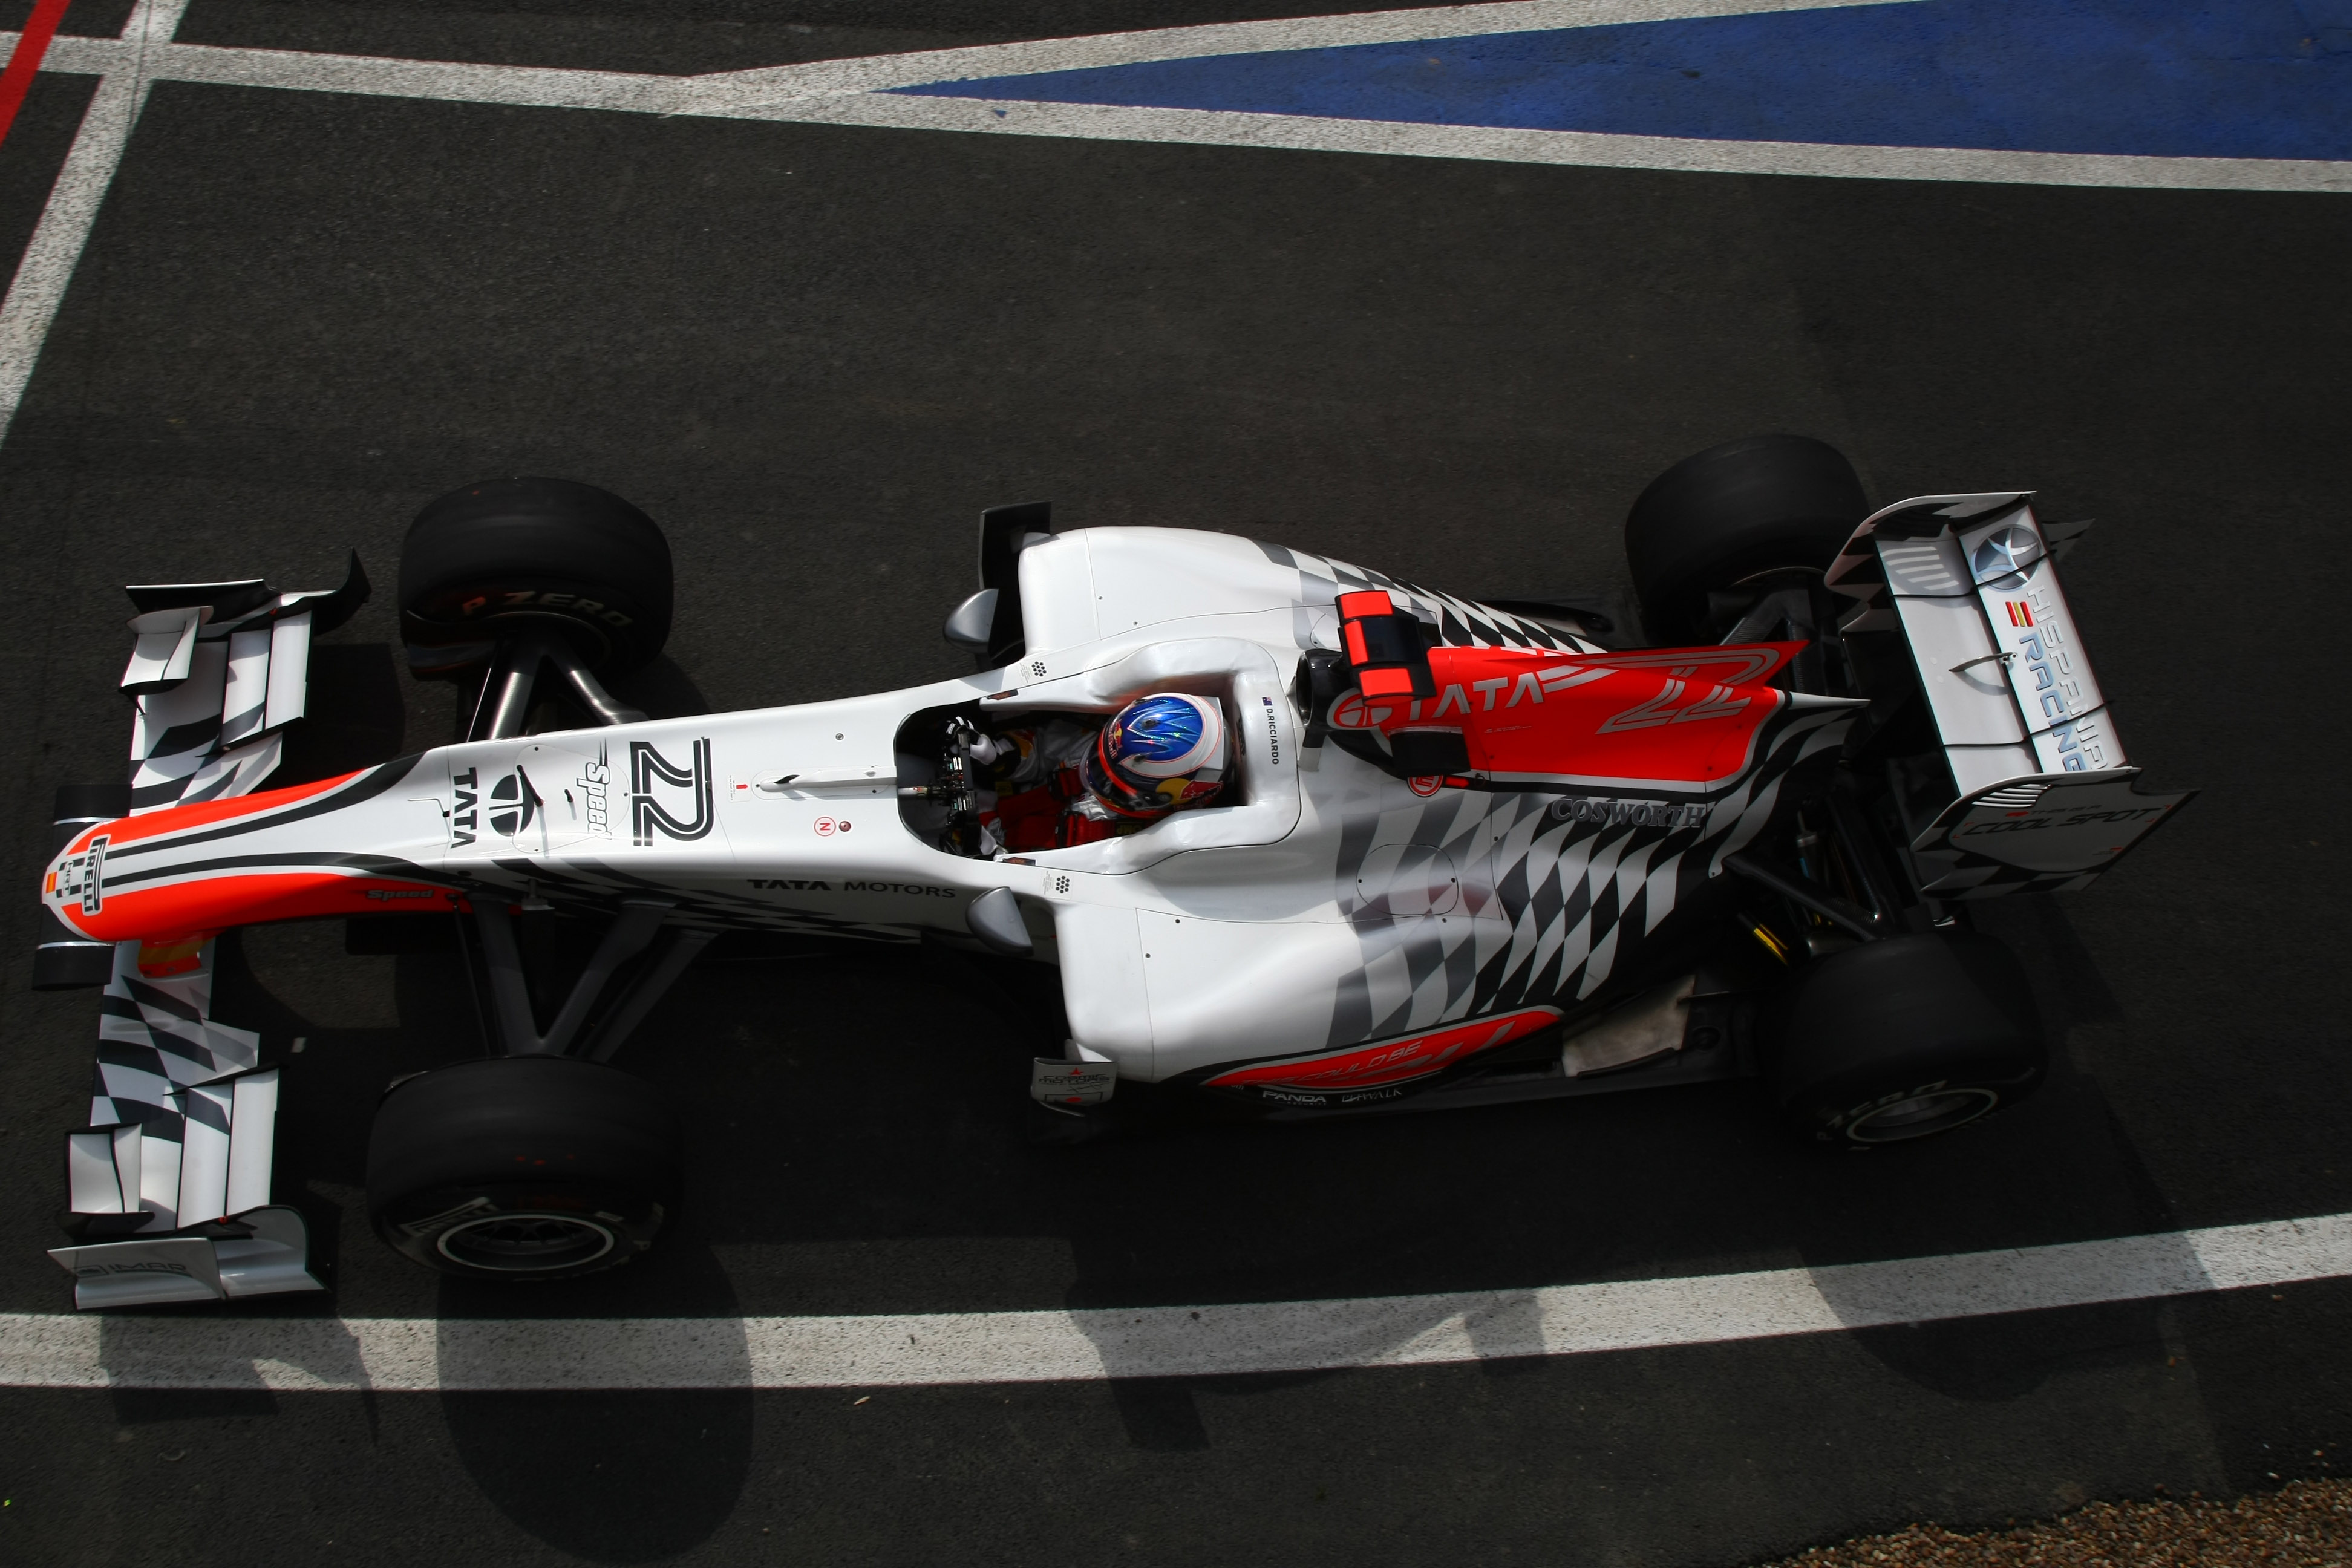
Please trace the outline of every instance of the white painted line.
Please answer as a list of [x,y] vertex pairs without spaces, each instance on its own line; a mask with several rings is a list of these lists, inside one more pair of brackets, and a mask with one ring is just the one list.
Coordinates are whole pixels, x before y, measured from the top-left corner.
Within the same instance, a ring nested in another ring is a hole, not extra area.
[[2352,192],[2352,162],[2162,157],[1693,139],[1457,126],[1257,113],[871,94],[803,100],[738,109],[739,117],[957,132],[1696,172],[2051,184],[2301,192]]
[[749,99],[870,91],[943,82],[1211,57],[1431,40],[1646,22],[1905,3],[1910,0],[1506,0],[1502,3],[1177,27],[817,62],[711,74],[699,79],[735,90]]
[[[661,114],[698,112],[710,92],[691,77],[391,58],[173,43],[151,56],[149,69],[154,79],[461,102],[499,103],[525,107],[585,109]],[[58,39],[44,65],[49,69],[89,73],[118,69],[126,47],[115,39]]]
[[[2164,157],[1698,139],[1472,127],[1275,114],[897,95],[876,89],[1016,71],[1059,69],[1236,52],[1821,7],[1794,0],[1511,0],[1508,4],[1186,28],[822,62],[689,78],[358,57],[173,44],[150,48],[144,69],[152,79],[467,102],[950,132],[1676,171],[2092,186],[2329,193],[2352,192],[2352,162]],[[115,72],[130,57],[121,40],[58,37],[44,69]],[[1832,4],[1895,4],[1905,0],[1832,0]]]
[[1928,1258],[1738,1274],[1445,1295],[1179,1308],[799,1318],[594,1320],[326,1320],[0,1315],[0,1384],[17,1386],[384,1391],[866,1387],[1099,1380],[1437,1364],[1748,1341],[2352,1277],[2352,1214]]
[[120,64],[101,78],[0,308],[0,437],[4,437],[13,419],[151,86],[148,61],[168,46],[189,0],[139,0],[119,40],[110,40]]
[[[1910,0],[1505,0],[1493,4],[1181,27],[845,58],[681,77],[563,68],[504,66],[178,44],[158,64],[164,79],[470,101],[722,114],[738,106],[1007,76],[1213,57],[1790,11],[1914,3]],[[117,39],[61,36],[54,41],[44,69],[93,74],[115,68],[125,47]]]

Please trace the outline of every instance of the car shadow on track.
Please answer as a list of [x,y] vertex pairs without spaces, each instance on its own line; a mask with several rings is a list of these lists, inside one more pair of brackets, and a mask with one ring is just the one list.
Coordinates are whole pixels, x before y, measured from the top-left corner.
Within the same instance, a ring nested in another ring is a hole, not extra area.
[[[754,1448],[754,1402],[749,1357],[739,1329],[733,1339],[741,1359],[730,1387],[573,1392],[445,1391],[439,1401],[456,1456],[484,1497],[520,1528],[553,1547],[600,1563],[636,1563],[672,1557],[703,1542],[733,1514],[749,1479]],[[661,1271],[670,1315],[702,1320],[696,1343],[708,1354],[715,1330],[741,1314],[724,1268],[708,1247],[689,1244],[669,1247]],[[519,1317],[516,1289],[451,1279],[441,1284],[438,1320]],[[461,1342],[444,1337],[441,1375],[453,1383],[465,1379]],[[569,1316],[563,1301],[551,1301],[549,1310]]]
[[[1428,1294],[1426,1322],[1400,1318],[1381,1343],[1356,1346],[1366,1361],[1444,1322],[1467,1291],[1494,1291],[1469,1334],[1488,1377],[1531,1373],[1540,1331],[1512,1323],[1511,1298],[1538,1285],[1801,1267],[1815,1268],[1832,1309],[1850,1307],[1856,1346],[1901,1378],[1938,1397],[1979,1403],[2024,1401],[2054,1377],[2158,1370],[2168,1363],[2167,1309],[2157,1302],[2106,1303],[2053,1311],[1895,1323],[1834,1266],[2169,1231],[2178,1222],[2095,1081],[2069,1047],[2087,1031],[2121,1031],[2123,1016],[2053,900],[2018,900],[1990,925],[2024,955],[2035,978],[2055,1058],[2049,1085],[2028,1104],[1947,1139],[1849,1153],[1793,1143],[1774,1126],[1759,1092],[1736,1086],[1519,1108],[1284,1129],[1222,1131],[1067,1152],[1068,1174],[1057,1184],[1089,1221],[1072,1229],[1073,1307]],[[1114,1378],[1111,1394],[1135,1447],[1163,1451],[1210,1446],[1196,1394],[1271,1392],[1299,1376],[1213,1379]]]
[[[2124,1012],[2055,898],[2017,897],[1978,908],[1979,925],[2018,952],[2032,980],[2052,1055],[2050,1079],[2028,1105],[1952,1140],[1962,1150],[1977,1136],[2020,1132],[2038,1150],[2032,1186],[2000,1179],[1986,1184],[1981,1200],[2016,1215],[2014,1245],[2032,1245],[2038,1230],[2030,1212],[2036,1204],[2065,1215],[2069,1239],[2159,1234],[2177,1230],[2179,1221],[2084,1061],[2117,1044],[2125,1028]],[[1890,1369],[1946,1398],[2003,1402],[2025,1397],[2061,1373],[2164,1363],[2168,1354],[2167,1310],[2158,1300],[2121,1301],[2050,1311],[1886,1324],[1884,1302],[1850,1290],[1832,1271],[1819,1279],[1831,1306],[1853,1321],[1855,1342]],[[1918,1148],[1874,1151],[1864,1158],[1898,1163],[1914,1155],[1933,1156],[1941,1140]],[[2172,1271],[2189,1279],[2203,1272],[2184,1242]],[[1846,1262],[1834,1249],[1809,1264]]]
[[312,696],[305,721],[284,731],[284,753],[279,766],[265,782],[265,787],[278,788],[354,772],[401,754],[409,725],[394,649],[385,643],[321,643],[310,651],[310,679]]
[[[262,1307],[298,1314],[401,1315],[437,1321],[595,1316],[705,1320],[698,1342],[708,1354],[710,1326],[739,1322],[744,1309],[707,1237],[689,1225],[672,1228],[655,1262],[557,1287],[499,1286],[437,1278],[407,1263],[369,1236],[362,1197],[369,1125],[383,1089],[404,1075],[480,1053],[482,1034],[456,953],[347,954],[340,921],[234,932],[225,940],[223,1001],[288,1065],[276,1182],[280,1199],[300,1195],[336,1292],[332,1300],[289,1296]],[[446,1391],[436,1395],[453,1454],[488,1501],[540,1541],[593,1562],[632,1563],[668,1558],[703,1542],[735,1510],[751,1465],[753,1406],[748,1353],[726,1387],[646,1391],[528,1392],[465,1389],[470,1342],[445,1336],[436,1355]],[[254,1389],[119,1394],[122,1422],[270,1414],[274,1398],[257,1382]],[[353,1367],[322,1366],[321,1373],[357,1375]]]
[[[361,1009],[362,1028],[322,1035],[289,1083],[288,1167],[348,1204],[344,1311],[405,1302],[417,1315],[646,1317],[1117,1307],[1491,1292],[1505,1299],[1537,1286],[1866,1262],[2169,1230],[2175,1221],[2093,1079],[2062,1046],[2050,1084],[2035,1100],[1950,1138],[1848,1156],[1788,1140],[1754,1087],[1734,1084],[1486,1110],[1285,1127],[1197,1126],[1072,1146],[1032,1141],[1025,1061],[1058,1044],[1048,970],[1027,998],[943,954],[873,945],[792,961],[703,964],[621,1060],[677,1100],[694,1131],[687,1210],[655,1258],[562,1289],[432,1295],[424,1276],[368,1241],[355,1206],[368,1111],[389,1078],[478,1049],[471,1001],[453,957],[393,959],[378,1018],[339,953],[271,960],[270,990]],[[579,1530],[567,1549],[633,1552],[706,1528],[740,1478],[746,1415],[723,1396],[449,1395],[452,1434],[488,1492],[534,1531]],[[2158,1307],[2126,1305],[1856,1331],[1856,1343],[1893,1373],[1940,1396],[1977,1402],[2021,1400],[2060,1373],[2164,1354]],[[2016,900],[1999,923],[2035,975],[2054,1041],[2121,1027],[2120,1015],[2053,901]],[[658,1430],[663,1454],[714,1447],[667,1524],[563,1504],[583,1455]],[[1193,1380],[1113,1376],[1108,1392],[1136,1449],[1166,1453],[1211,1446],[1200,1392],[1265,1392],[1327,1373]],[[1527,1352],[1504,1314],[1479,1331],[1486,1376],[1521,1376]]]

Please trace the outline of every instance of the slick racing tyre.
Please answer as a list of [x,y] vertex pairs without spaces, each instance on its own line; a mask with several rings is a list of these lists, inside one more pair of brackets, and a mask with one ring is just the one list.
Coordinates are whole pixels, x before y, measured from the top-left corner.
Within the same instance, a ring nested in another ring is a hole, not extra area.
[[1977,933],[1955,931],[1897,936],[1837,952],[1798,975],[1767,1031],[1779,1038],[1773,1086],[1781,1113],[1794,1131],[1819,1142],[1859,1148],[1920,1138],[1952,1130],[2022,1099],[2042,1083],[2047,1057],[2028,981],[2015,956],[2000,943]]
[[1707,595],[1767,574],[1793,569],[1824,572],[1869,509],[1852,464],[1833,447],[1804,436],[1755,436],[1720,445],[1680,461],[1654,480],[1634,502],[1624,530],[1628,560],[1647,631],[1661,645],[1694,642],[1709,637]]
[[421,674],[453,671],[488,658],[500,631],[524,622],[562,626],[591,669],[606,676],[625,674],[656,658],[666,640],[672,620],[673,574],[669,548],[658,527],[636,507],[601,489],[570,480],[526,478],[485,480],[429,502],[411,523],[403,546],[398,595],[413,665]]
[[510,1057],[472,1061],[427,1072],[395,1085],[378,1108],[367,1155],[366,1187],[371,1223],[387,1245],[429,1268],[472,1279],[530,1281],[563,1279],[613,1268],[645,1250],[678,1205],[681,1133],[677,1119],[642,1079],[601,1064],[551,1057]]

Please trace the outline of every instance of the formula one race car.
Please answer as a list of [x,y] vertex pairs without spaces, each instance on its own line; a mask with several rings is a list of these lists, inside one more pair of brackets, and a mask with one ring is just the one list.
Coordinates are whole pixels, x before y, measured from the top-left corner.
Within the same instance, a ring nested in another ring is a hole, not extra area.
[[[739,930],[953,946],[1057,965],[1068,1043],[1031,1075],[1041,1120],[1132,1116],[1139,1101],[1286,1121],[1755,1077],[1801,1136],[1856,1147],[1947,1131],[2032,1092],[2045,1052],[2021,965],[1966,919],[1970,900],[2085,886],[2189,797],[2137,791],[2054,567],[2072,530],[2042,523],[2020,491],[1924,497],[1869,515],[1851,465],[1818,441],[1768,436],[1719,447],[1676,465],[1643,493],[1626,527],[1639,617],[1575,602],[1467,601],[1272,543],[1162,527],[1055,531],[1043,503],[983,513],[979,589],[947,622],[978,672],[909,690],[786,708],[649,722],[604,685],[657,653],[670,623],[669,551],[653,521],[613,495],[563,480],[489,481],[425,507],[404,542],[400,611],[415,669],[479,682],[467,739],[342,776],[252,794],[303,704],[308,637],[365,596],[360,572],[331,595],[278,595],[260,582],[133,588],[138,717],[131,786],[64,792],[37,984],[106,987],[93,1126],[68,1137],[78,1246],[58,1249],[86,1306],[316,1288],[299,1215],[268,1201],[277,1078],[254,1036],[209,1016],[211,936],[232,925],[394,913],[455,923],[492,1024],[487,1054],[398,1082],[378,1110],[367,1165],[370,1215],[384,1240],[425,1266],[480,1277],[545,1279],[606,1268],[646,1247],[677,1202],[681,1133],[656,1095],[608,1061],[708,942]],[[575,984],[535,1008],[520,931],[532,921],[602,931]]]

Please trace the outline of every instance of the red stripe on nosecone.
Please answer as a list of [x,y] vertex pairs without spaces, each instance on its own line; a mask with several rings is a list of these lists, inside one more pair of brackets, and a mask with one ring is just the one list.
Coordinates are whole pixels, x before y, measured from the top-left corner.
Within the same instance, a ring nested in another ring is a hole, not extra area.
[[99,913],[87,914],[76,904],[56,908],[58,915],[85,936],[97,941],[158,940],[188,932],[287,920],[392,912],[445,912],[458,906],[458,893],[413,881],[373,876],[350,876],[318,870],[287,871],[193,878],[186,881],[107,894]]
[[239,796],[165,808],[105,823],[82,832],[61,854],[80,853],[98,834],[107,836],[111,850],[145,838],[254,816],[320,796],[356,778],[366,769],[324,780]]

